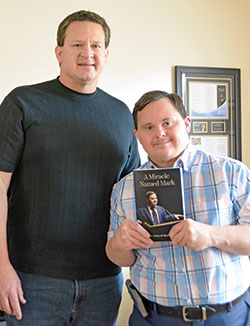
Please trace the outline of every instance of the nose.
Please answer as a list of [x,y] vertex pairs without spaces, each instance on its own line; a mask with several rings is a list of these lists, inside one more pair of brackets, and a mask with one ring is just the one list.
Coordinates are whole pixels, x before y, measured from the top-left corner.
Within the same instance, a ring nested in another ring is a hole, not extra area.
[[161,125],[157,127],[156,130],[156,137],[160,137],[159,138],[166,136],[166,131],[163,127],[163,125],[162,127]]
[[94,57],[93,56],[93,50],[91,46],[89,45],[91,44],[85,44],[85,45],[81,47],[80,56],[84,58]]

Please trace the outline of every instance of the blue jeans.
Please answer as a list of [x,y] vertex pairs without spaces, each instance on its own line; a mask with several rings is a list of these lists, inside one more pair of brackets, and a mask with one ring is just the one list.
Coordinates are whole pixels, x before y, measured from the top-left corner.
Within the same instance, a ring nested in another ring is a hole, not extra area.
[[69,326],[107,326],[116,325],[116,321],[122,294],[123,277],[122,273],[112,277],[100,278],[92,280],[82,281],[60,279],[19,272],[18,273],[21,280],[25,298],[28,302],[21,306],[23,317],[20,322],[14,316],[6,315],[6,326]]
[[237,305],[231,308],[231,310],[209,317],[206,321],[192,322],[187,322],[179,318],[166,317],[162,315],[160,315],[156,312],[152,311],[149,312],[149,315],[145,320],[141,315],[135,306],[129,320],[129,326],[167,326],[228,326],[250,326],[250,293],[247,291],[245,298]]

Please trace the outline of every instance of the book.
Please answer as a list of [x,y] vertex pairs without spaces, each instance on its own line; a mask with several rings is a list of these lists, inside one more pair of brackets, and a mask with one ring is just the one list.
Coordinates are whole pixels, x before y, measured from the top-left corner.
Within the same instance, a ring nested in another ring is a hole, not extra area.
[[186,218],[185,217],[184,194],[183,187],[182,170],[179,168],[167,168],[163,169],[156,169],[136,170],[133,172],[134,176],[134,183],[136,207],[136,212],[137,218],[142,226],[149,232],[153,241],[170,241],[169,233],[172,227],[177,223]]

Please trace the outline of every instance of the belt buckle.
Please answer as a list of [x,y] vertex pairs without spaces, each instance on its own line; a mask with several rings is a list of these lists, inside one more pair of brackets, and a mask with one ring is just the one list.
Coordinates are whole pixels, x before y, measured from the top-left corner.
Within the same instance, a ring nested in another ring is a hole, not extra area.
[[[183,306],[182,313],[184,321],[191,322],[195,321],[206,320],[207,318],[206,312],[206,308],[201,306],[202,307],[198,306]],[[197,308],[201,309],[202,318],[198,319],[190,319],[186,316],[187,314],[187,309],[197,309]]]

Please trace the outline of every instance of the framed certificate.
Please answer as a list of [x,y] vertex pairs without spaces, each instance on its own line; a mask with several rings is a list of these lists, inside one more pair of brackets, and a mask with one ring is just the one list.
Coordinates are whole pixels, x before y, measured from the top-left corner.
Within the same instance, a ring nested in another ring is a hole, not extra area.
[[176,93],[182,98],[188,114],[191,118],[192,124],[190,136],[192,143],[196,146],[216,154],[229,156],[241,160],[241,113],[240,90],[240,69],[226,68],[198,67],[184,66],[175,66]]

